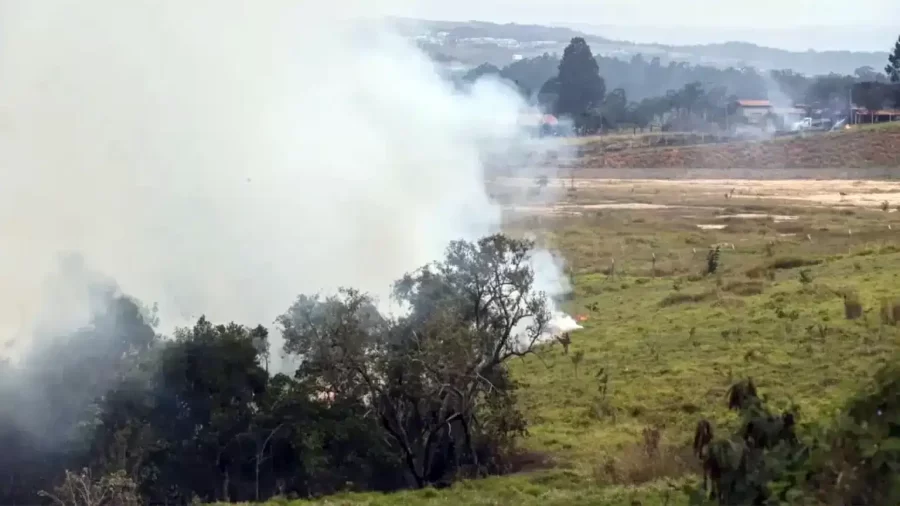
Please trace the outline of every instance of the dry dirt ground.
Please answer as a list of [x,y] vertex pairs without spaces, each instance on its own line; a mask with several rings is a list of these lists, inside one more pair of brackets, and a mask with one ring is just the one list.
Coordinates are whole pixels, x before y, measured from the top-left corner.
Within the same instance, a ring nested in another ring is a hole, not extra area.
[[[886,209],[894,213],[900,205],[900,181],[829,179],[824,180],[804,179],[755,180],[749,179],[615,179],[586,178],[551,179],[542,191],[540,200],[535,194],[535,180],[525,178],[508,178],[497,181],[497,185],[520,195],[509,208],[516,211],[528,213],[574,214],[603,209],[652,209],[703,207],[737,207],[764,201],[766,205],[780,204],[789,207],[856,207]],[[522,203],[521,196],[530,193],[530,203]]]
[[843,131],[756,142],[738,142],[714,145],[701,145],[670,147],[649,147],[627,146],[620,150],[612,151],[610,146],[597,142],[588,142],[580,145],[578,158],[571,165],[580,168],[627,168],[631,167],[708,168],[754,167],[762,169],[845,167],[864,168],[900,168],[900,121],[889,124],[856,127]]
[[881,207],[885,201],[892,207],[900,204],[900,182],[889,181],[807,180],[742,180],[718,179],[682,180],[602,180],[592,179],[577,181],[585,188],[605,189],[640,187],[645,190],[685,191],[697,196],[707,195],[717,197],[729,194],[729,198],[740,199],[749,199],[762,198],[798,201],[800,203],[827,205],[875,207]]

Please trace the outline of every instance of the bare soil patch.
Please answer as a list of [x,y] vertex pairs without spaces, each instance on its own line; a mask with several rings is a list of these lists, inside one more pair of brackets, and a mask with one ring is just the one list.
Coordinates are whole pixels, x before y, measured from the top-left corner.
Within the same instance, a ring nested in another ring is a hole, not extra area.
[[809,168],[900,168],[900,124],[866,128],[856,128],[849,130],[807,136],[752,142],[738,142],[725,144],[617,150],[599,149],[588,144],[581,145],[581,156],[571,163],[577,168],[715,168],[753,167],[762,169]]

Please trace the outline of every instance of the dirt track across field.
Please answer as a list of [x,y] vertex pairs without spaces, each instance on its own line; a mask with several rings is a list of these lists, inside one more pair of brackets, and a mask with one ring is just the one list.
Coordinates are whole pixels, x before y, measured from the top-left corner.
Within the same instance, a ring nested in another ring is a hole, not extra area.
[[[572,214],[592,210],[647,210],[671,208],[740,206],[747,204],[765,204],[796,206],[849,208],[853,207],[898,209],[900,205],[900,181],[849,179],[741,179],[737,178],[667,179],[639,178],[620,179],[590,178],[551,179],[545,192],[561,197],[556,199],[550,198],[543,204],[517,205],[516,210],[528,212]],[[508,188],[526,188],[534,185],[534,180],[526,178],[511,178],[497,182]],[[576,189],[575,200],[562,197],[573,185]]]
[[655,193],[659,191],[673,192],[682,191],[690,193],[694,197],[699,197],[704,194],[717,198],[727,194],[739,204],[741,200],[762,198],[793,201],[815,205],[855,206],[862,207],[881,207],[885,201],[892,207],[900,204],[900,181],[856,180],[767,180],[721,179],[667,180],[639,179],[623,180],[582,179],[576,181],[576,185],[584,188],[605,189],[614,190],[617,186],[621,189],[639,187],[642,193]]
[[796,180],[846,180],[850,181],[861,180],[900,180],[900,167],[896,168],[796,168],[790,169],[730,168],[586,168],[559,171],[560,178],[573,176],[577,179],[621,179],[625,180],[644,179],[673,180]]

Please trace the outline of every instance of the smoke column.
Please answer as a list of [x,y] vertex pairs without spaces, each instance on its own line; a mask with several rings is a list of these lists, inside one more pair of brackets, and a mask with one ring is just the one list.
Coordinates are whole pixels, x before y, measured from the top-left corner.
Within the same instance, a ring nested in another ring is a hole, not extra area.
[[[163,328],[188,324],[204,313],[210,320],[269,325],[298,295],[352,286],[383,297],[391,282],[405,272],[441,257],[449,240],[476,237],[497,230],[500,210],[490,203],[483,186],[482,147],[513,143],[521,101],[505,87],[484,82],[462,97],[439,78],[432,63],[408,42],[379,29],[360,30],[338,10],[378,18],[373,2],[178,0],[0,1],[0,231],[4,240],[0,248],[0,338],[25,336],[54,313],[41,309],[48,296],[42,283],[56,268],[60,253],[77,252],[92,269],[114,278],[122,291],[158,305]],[[553,294],[566,285],[554,259],[540,268],[541,287]]]

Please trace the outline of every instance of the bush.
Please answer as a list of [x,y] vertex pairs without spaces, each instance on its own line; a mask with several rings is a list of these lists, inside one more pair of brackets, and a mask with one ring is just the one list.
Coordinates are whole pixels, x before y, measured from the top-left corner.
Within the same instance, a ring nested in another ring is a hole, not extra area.
[[768,266],[764,265],[760,265],[751,268],[746,271],[745,274],[748,278],[755,279],[759,279],[767,276],[769,272],[773,272]]
[[881,318],[883,323],[887,325],[897,325],[900,320],[900,299],[883,299],[881,307]]
[[799,276],[800,282],[805,286],[810,284],[813,280],[812,274],[810,269],[801,269]]
[[662,445],[662,433],[659,428],[644,428],[642,442],[627,446],[614,457],[607,457],[594,469],[594,477],[599,485],[638,485],[666,478],[676,478],[699,472],[699,467],[688,446]]
[[800,267],[813,266],[821,264],[823,262],[818,259],[808,259],[796,257],[783,257],[775,260],[769,264],[769,268],[780,270],[792,269]]
[[863,313],[863,308],[858,295],[855,291],[849,290],[844,290],[841,294],[843,300],[846,320],[854,320],[860,318]]
[[673,293],[664,298],[660,303],[660,307],[668,307],[681,304],[694,303],[702,302],[716,297],[716,292],[708,291],[697,293],[687,293],[681,292]]
[[75,473],[65,470],[65,480],[52,492],[41,491],[37,494],[48,499],[55,505],[62,506],[138,506],[140,503],[135,482],[128,477],[124,471],[118,471],[104,476],[98,479],[93,478],[90,470],[86,468],[79,473]]
[[845,414],[838,418],[835,429],[827,439],[827,444],[816,449],[813,462],[820,461],[810,484],[819,487],[818,496],[842,504],[900,504],[900,441],[900,395],[900,369],[895,362],[877,373],[872,386],[864,393],[854,398],[847,407]]
[[757,295],[763,293],[765,286],[764,282],[756,281],[732,281],[724,285],[723,290],[741,296],[748,296]]
[[804,449],[795,434],[794,414],[790,412],[779,414],[771,413],[757,394],[756,389],[751,380],[744,380],[734,385],[728,392],[728,406],[740,412],[741,422],[737,431],[729,437],[715,439],[711,422],[702,419],[698,424],[694,440],[694,451],[703,463],[704,487],[709,491],[709,498],[723,505],[780,504],[786,497],[779,497],[774,483],[783,476],[790,476],[796,470]]
[[708,251],[707,258],[707,268],[706,273],[709,275],[715,274],[719,267],[720,262],[721,250],[720,246],[716,246],[714,249],[712,248]]
[[[692,504],[896,505],[900,503],[900,415],[900,367],[895,360],[876,374],[873,384],[851,400],[835,419],[822,424],[826,428],[808,427],[810,433],[798,438],[793,410],[777,415],[771,412],[755,394],[735,396],[734,391],[747,392],[747,381],[732,389],[729,404],[740,405],[741,421],[736,432],[716,439],[710,421],[700,420],[695,433],[694,448],[703,465],[703,487],[695,491]],[[732,402],[739,396],[742,402]]]

